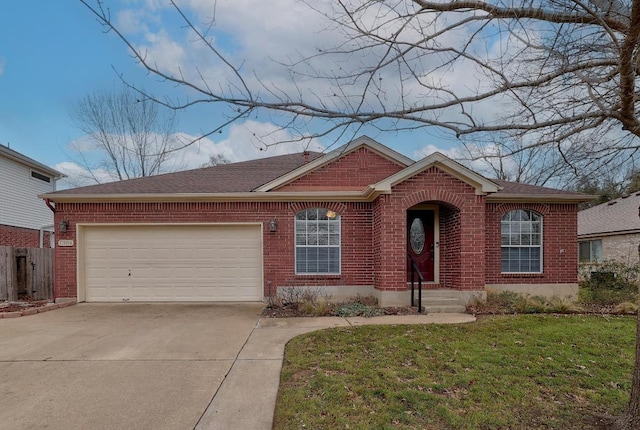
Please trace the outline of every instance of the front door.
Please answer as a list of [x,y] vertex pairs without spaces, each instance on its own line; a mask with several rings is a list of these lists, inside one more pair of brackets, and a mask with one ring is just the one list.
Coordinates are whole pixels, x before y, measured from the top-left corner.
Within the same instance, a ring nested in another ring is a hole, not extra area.
[[[425,281],[434,281],[434,263],[435,259],[434,240],[434,210],[409,210],[407,213],[407,249],[408,255],[412,257],[416,264]],[[411,282],[411,259],[408,259],[407,274],[407,281]]]

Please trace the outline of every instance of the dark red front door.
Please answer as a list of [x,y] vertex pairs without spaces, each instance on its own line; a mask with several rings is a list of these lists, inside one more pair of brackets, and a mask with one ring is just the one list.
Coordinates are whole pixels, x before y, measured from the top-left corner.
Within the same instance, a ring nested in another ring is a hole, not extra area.
[[[434,281],[434,262],[435,258],[434,241],[434,211],[430,210],[409,210],[407,213],[407,252],[414,260],[425,281]],[[407,281],[411,281],[411,270],[410,261],[408,258],[407,275]]]

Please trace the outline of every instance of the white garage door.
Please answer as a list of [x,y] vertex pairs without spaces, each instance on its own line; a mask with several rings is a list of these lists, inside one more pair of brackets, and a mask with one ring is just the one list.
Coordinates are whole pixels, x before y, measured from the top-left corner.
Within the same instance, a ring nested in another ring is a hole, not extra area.
[[80,263],[84,265],[85,300],[90,302],[156,301],[262,301],[262,256],[261,229],[259,225],[145,225],[141,226],[85,226],[82,231],[83,257]]

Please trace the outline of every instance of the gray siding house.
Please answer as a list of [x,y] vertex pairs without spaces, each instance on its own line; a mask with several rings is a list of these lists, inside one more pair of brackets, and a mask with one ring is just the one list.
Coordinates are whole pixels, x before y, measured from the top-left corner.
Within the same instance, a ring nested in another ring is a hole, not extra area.
[[640,191],[590,208],[579,212],[578,218],[579,261],[583,264],[601,262],[605,260],[613,260],[631,264],[638,262],[640,239]]
[[56,181],[64,176],[63,174],[19,153],[8,147],[0,144],[0,245],[23,247],[39,247],[41,229],[53,232],[53,213],[37,195],[56,191]]

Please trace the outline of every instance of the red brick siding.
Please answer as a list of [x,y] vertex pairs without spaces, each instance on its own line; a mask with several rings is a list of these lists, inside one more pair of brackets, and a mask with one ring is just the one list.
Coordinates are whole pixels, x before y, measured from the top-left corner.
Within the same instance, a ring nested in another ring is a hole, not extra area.
[[376,183],[385,178],[400,171],[402,167],[366,148],[362,147],[306,175],[278,188],[278,191],[295,191],[312,189],[337,190],[345,188],[361,188]]
[[[263,223],[264,276],[265,296],[269,293],[268,287],[295,285],[323,286],[340,285],[373,285],[372,252],[372,219],[370,203],[285,203],[91,203],[81,204],[59,203],[55,214],[56,223],[65,218],[71,222],[67,233],[58,233],[58,239],[76,239],[76,223],[177,223],[258,222]],[[294,264],[294,217],[297,212],[308,207],[324,207],[332,209],[341,215],[342,249],[342,269],[340,275],[317,276],[307,275],[295,275]],[[56,247],[56,266],[55,297],[76,297],[76,243],[75,247]],[[268,223],[274,216],[278,223],[277,232],[269,232]]]
[[[441,266],[444,270],[442,281],[447,282],[450,288],[475,290],[484,288],[484,213],[485,207],[484,196],[476,196],[474,188],[449,174],[435,167],[431,167],[419,174],[393,187],[392,194],[386,196],[375,205],[374,238],[377,243],[374,259],[376,269],[375,288],[386,290],[402,290],[406,288],[406,209],[423,202],[436,203],[459,210],[459,216],[453,216],[444,211],[443,224],[451,221],[451,225],[441,225],[444,233],[451,232],[454,238],[441,237]],[[447,255],[452,257],[452,261],[447,263],[444,259]]]
[[460,211],[453,207],[443,204],[440,208],[440,244],[439,248],[440,256],[440,286],[444,288],[452,288],[457,285],[460,285],[460,254],[461,248]]
[[[577,204],[501,204],[495,203],[487,204],[486,217],[487,230],[486,279],[486,284],[510,284],[525,283],[530,284],[553,283],[577,283],[578,258],[577,231]],[[543,273],[519,275],[515,274],[502,274],[500,265],[501,251],[500,241],[501,237],[500,221],[503,214],[516,209],[530,209],[543,215]]]
[[[36,248],[40,246],[40,231],[38,230],[16,227],[4,225],[0,225],[0,246],[25,247],[31,247]],[[46,249],[50,247],[50,233],[46,231],[44,233],[44,240],[43,245]]]

